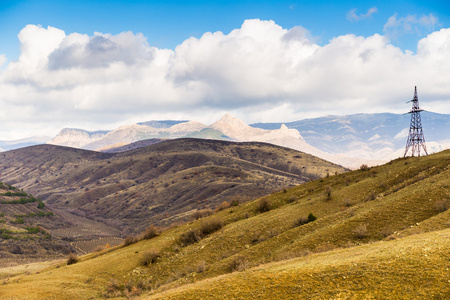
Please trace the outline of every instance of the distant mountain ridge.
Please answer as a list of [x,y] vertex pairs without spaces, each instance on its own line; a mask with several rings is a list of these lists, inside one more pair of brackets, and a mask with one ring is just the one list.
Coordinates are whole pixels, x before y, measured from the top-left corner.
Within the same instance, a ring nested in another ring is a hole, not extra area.
[[5,151],[12,150],[25,147],[30,146],[41,144],[45,144],[46,143],[52,139],[51,137],[43,136],[34,136],[36,137],[32,137],[23,139],[8,141],[0,141],[0,152]]
[[[402,156],[408,132],[410,118],[409,114],[375,113],[377,114],[359,114],[340,116],[333,115],[317,118],[306,119],[285,123],[257,123],[249,125],[242,121],[227,114],[210,126],[196,121],[178,120],[148,121],[135,124],[125,125],[110,131],[88,131],[81,129],[65,128],[49,142],[49,138],[33,144],[46,143],[90,150],[113,152],[132,147],[140,147],[136,142],[152,139],[198,138],[244,142],[249,141],[265,142],[302,151],[350,168],[358,168],[361,164],[376,165]],[[450,131],[445,129],[450,127],[450,115],[423,111],[422,116],[422,123],[429,154],[450,148]],[[31,145],[17,141],[13,147],[5,142],[0,142],[0,149],[9,150]]]
[[[359,114],[340,116],[333,115],[317,118],[300,120],[284,124],[289,128],[297,130],[309,144],[328,153],[336,155],[340,154],[363,159],[379,159],[386,161],[402,156],[404,150],[409,129],[410,114],[377,113],[375,114]],[[429,154],[441,151],[450,148],[450,115],[424,111],[421,116],[423,129]],[[257,123],[250,126],[269,130],[279,127],[282,123]]]

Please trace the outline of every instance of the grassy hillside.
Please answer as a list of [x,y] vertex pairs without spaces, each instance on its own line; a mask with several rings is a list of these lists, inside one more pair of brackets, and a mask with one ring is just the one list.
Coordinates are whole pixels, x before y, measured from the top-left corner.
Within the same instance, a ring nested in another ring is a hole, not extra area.
[[213,210],[225,202],[230,203],[243,202],[271,193],[284,187],[295,185],[330,174],[346,172],[344,168],[309,155],[289,149],[262,143],[236,143],[221,141],[190,139],[182,139],[162,142],[126,152],[111,154],[47,145],[31,147],[0,154],[1,180],[14,184],[39,196],[48,205],[56,209],[75,212],[78,216],[105,223],[127,234],[141,231],[150,224],[167,225],[188,220],[198,211]]
[[67,242],[51,235],[51,230],[69,225],[53,212],[53,211],[47,208],[42,201],[13,186],[0,182],[0,267],[12,266],[33,261],[39,261],[65,257],[66,254],[74,250]]
[[83,299],[113,297],[132,297],[170,299],[197,299],[202,298],[219,299],[242,298],[289,299],[299,297],[309,299],[350,298],[354,299],[377,298],[424,298],[445,299],[450,292],[448,263],[450,256],[449,244],[450,226],[450,150],[419,158],[398,159],[380,167],[367,168],[309,182],[281,192],[222,210],[215,214],[162,232],[159,236],[126,246],[106,250],[81,257],[78,263],[66,266],[63,262],[37,274],[8,278],[0,288],[0,295],[14,299],[55,297],[59,299]]

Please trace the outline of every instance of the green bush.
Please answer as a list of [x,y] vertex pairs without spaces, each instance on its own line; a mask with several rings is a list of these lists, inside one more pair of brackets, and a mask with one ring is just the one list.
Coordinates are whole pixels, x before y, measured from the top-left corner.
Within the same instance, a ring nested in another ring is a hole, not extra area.
[[311,213],[310,212],[307,218],[308,222],[312,222],[316,220],[318,218],[315,216]]

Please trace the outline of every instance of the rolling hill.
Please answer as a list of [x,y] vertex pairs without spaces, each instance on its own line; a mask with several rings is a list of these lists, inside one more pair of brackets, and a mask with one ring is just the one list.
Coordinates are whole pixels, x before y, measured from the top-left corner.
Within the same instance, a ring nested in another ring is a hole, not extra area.
[[277,299],[303,298],[308,299],[359,299],[382,298],[411,299],[446,299],[450,292],[448,262],[450,255],[450,172],[450,150],[418,158],[397,159],[381,166],[361,169],[316,180],[217,212],[210,216],[165,230],[157,236],[127,245],[80,257],[77,263],[66,266],[66,262],[61,262],[38,273],[7,278],[0,288],[0,296],[11,299],[54,297],[60,299],[125,298],[138,297],[142,299],[240,299],[244,298]]
[[[184,222],[192,217],[199,211],[208,211],[227,204],[243,202],[271,193],[284,187],[297,185],[330,174],[346,172],[344,168],[301,152],[264,143],[237,143],[222,141],[195,139],[180,139],[165,141],[125,152],[113,153],[102,153],[50,145],[36,146],[0,153],[1,180],[22,188],[38,196],[50,207],[58,211],[69,212],[83,218],[101,222],[122,232],[115,236],[123,236],[141,231],[150,224],[166,226],[176,222]],[[103,236],[92,232],[91,236]],[[108,228],[108,237],[112,234]]]

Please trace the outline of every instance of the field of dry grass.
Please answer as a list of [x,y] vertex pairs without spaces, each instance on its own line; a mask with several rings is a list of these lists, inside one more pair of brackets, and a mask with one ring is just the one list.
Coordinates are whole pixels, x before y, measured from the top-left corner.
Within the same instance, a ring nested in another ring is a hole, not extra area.
[[[165,230],[159,236],[125,246],[107,249],[80,257],[78,263],[66,266],[64,262],[35,274],[6,278],[0,288],[0,296],[6,299],[86,299],[112,297],[120,298],[199,299],[237,299],[248,298],[281,299],[303,298],[308,299],[445,299],[450,293],[449,271],[450,199],[450,150],[419,158],[398,159],[382,166],[358,170],[320,179],[258,199],[227,208],[207,217]],[[311,214],[318,219],[307,218]]]

